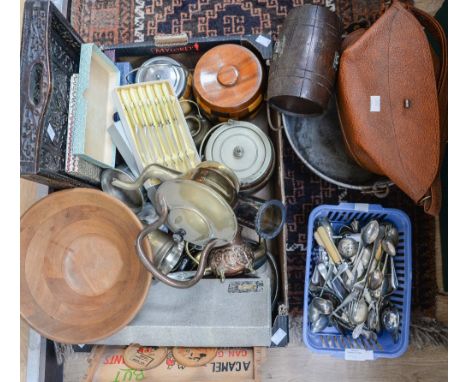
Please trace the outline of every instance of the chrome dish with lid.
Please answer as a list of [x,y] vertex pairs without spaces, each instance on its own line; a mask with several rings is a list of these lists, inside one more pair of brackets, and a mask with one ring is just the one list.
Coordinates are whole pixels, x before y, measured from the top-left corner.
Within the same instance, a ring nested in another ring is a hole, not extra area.
[[223,164],[234,172],[239,180],[241,185],[241,192],[251,193],[261,189],[268,181],[272,175],[275,161],[275,152],[272,143],[265,133],[253,123],[242,121],[229,120],[214,127],[207,135],[206,145],[204,141],[201,146],[205,159],[211,161],[215,161]]
[[135,78],[135,83],[147,82],[159,80],[167,80],[171,83],[178,98],[186,96],[187,86],[190,86],[189,81],[189,72],[184,66],[172,58],[164,56],[156,56],[144,62],[137,71]]

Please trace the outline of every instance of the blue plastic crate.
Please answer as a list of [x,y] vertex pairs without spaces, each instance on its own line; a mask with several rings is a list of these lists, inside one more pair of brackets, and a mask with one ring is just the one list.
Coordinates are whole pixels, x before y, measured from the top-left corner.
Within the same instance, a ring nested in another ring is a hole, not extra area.
[[[304,291],[303,336],[304,342],[311,351],[323,354],[329,354],[350,360],[371,360],[379,358],[393,358],[401,356],[408,349],[411,300],[412,266],[411,258],[412,238],[411,224],[407,215],[400,210],[385,208],[379,205],[343,203],[337,205],[322,205],[314,209],[309,216],[306,266]],[[373,343],[362,338],[354,340],[350,334],[345,336],[341,335],[334,327],[329,327],[320,333],[312,333],[308,315],[308,306],[312,298],[308,290],[311,276],[314,268],[313,258],[318,250],[318,246],[313,236],[316,218],[327,216],[336,231],[344,224],[348,224],[354,219],[358,219],[362,226],[372,219],[391,222],[398,230],[400,238],[397,248],[397,254],[394,259],[399,285],[398,289],[388,298],[397,307],[400,313],[400,321],[399,338],[396,344],[389,333],[384,332],[378,336],[377,342]]]

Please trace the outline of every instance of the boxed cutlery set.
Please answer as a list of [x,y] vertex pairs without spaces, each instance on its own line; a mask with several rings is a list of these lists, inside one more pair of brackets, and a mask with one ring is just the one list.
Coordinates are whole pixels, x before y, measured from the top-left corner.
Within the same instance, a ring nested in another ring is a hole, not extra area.
[[[396,1],[372,27],[349,34],[343,39],[340,19],[325,7],[307,4],[290,11],[276,42],[269,35],[189,38],[185,35],[156,35],[154,41],[102,48],[83,41],[51,2],[26,0],[21,51],[21,177],[48,185],[50,194],[31,207],[21,218],[21,316],[40,334],[59,343],[125,346],[230,347],[285,346],[289,341],[286,241],[287,205],[284,192],[283,149],[284,135],[305,165],[328,182],[384,197],[395,184],[432,215],[437,214],[440,203],[439,167],[446,140],[446,40],[432,17]],[[322,206],[312,212],[309,223],[304,305],[304,341],[311,350],[346,354],[345,358],[399,356],[407,347],[411,282],[411,223],[401,212],[356,204],[357,208]],[[433,54],[422,26],[439,39],[440,58]],[[359,347],[371,353],[357,355],[348,350]],[[389,40],[389,50],[378,48]],[[423,96],[412,90],[425,89]],[[97,373],[108,373],[101,365]],[[139,363],[146,357],[137,353]]]

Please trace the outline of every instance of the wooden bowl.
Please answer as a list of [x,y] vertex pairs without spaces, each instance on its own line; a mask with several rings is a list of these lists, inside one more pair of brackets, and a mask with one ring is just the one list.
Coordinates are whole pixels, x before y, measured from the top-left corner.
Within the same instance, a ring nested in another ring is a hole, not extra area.
[[[139,261],[135,248],[135,240],[143,226],[131,210],[120,201],[100,191],[81,188],[53,193],[35,204],[21,217],[21,316],[37,331],[46,337],[62,343],[92,343],[115,333],[131,321],[144,303],[151,281],[151,275]],[[147,243],[146,254],[151,250]]]

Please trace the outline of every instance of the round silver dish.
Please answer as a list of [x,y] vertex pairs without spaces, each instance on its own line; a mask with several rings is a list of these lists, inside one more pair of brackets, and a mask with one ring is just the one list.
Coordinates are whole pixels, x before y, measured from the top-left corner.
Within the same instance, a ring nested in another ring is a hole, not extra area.
[[240,182],[242,192],[253,192],[258,190],[266,184],[273,173],[275,157],[273,145],[267,135],[258,127],[250,122],[229,120],[231,121],[217,125],[216,129],[213,129],[206,143],[206,147],[204,150],[204,157],[208,160],[218,162],[233,170]]
[[174,88],[177,97],[179,98],[184,94],[187,84],[187,77],[188,71],[178,62],[170,57],[162,56],[156,56],[144,62],[137,71],[135,78],[135,83],[147,82],[161,80],[168,80]]

